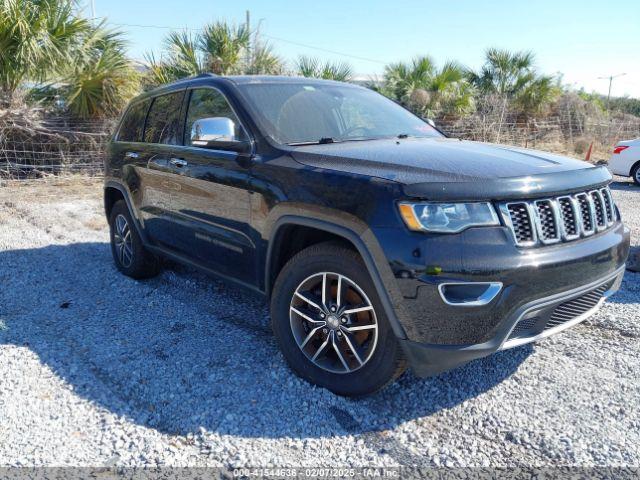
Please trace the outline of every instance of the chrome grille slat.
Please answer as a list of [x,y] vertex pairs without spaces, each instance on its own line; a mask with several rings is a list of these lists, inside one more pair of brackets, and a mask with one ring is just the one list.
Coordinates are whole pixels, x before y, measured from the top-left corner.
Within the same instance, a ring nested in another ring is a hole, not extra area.
[[538,230],[539,238],[542,243],[549,244],[561,241],[558,208],[555,200],[538,200],[534,202],[534,209],[536,216],[536,225]]
[[598,231],[601,231],[605,229],[607,224],[606,219],[605,207],[604,202],[602,195],[599,191],[595,190],[590,192],[589,193],[592,201],[593,201],[595,216],[595,226]]
[[610,190],[607,188],[605,188],[600,190],[604,203],[606,215],[607,227],[613,224],[615,220],[615,217],[613,205],[613,200],[611,196]]
[[565,241],[573,240],[579,238],[580,234],[579,216],[578,207],[574,199],[567,196],[557,198],[560,209],[562,232],[562,236]]
[[520,247],[532,247],[576,240],[582,237],[586,237],[605,230],[614,224],[617,218],[615,207],[609,188],[605,188],[556,197],[500,203],[500,211],[505,222],[512,232],[516,244]]
[[593,202],[590,196],[585,193],[581,193],[575,196],[577,202],[579,206],[579,211],[582,224],[582,235],[587,236],[592,235],[595,231]]

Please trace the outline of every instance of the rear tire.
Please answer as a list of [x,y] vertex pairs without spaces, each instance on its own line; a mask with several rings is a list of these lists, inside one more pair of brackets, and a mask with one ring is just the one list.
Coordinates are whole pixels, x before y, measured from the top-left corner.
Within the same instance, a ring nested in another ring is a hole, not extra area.
[[639,162],[632,168],[631,175],[631,176],[633,180],[636,185],[640,186],[640,162]]
[[286,264],[278,276],[272,293],[271,314],[273,332],[286,360],[294,372],[309,382],[345,396],[363,396],[380,390],[404,372],[406,364],[401,348],[392,330],[366,267],[356,252],[338,243],[328,242],[312,246],[298,253]]
[[126,275],[136,279],[150,278],[158,274],[160,269],[159,259],[145,248],[139,235],[128,208],[124,200],[119,200],[113,206],[109,218],[111,249],[115,265],[119,271]]

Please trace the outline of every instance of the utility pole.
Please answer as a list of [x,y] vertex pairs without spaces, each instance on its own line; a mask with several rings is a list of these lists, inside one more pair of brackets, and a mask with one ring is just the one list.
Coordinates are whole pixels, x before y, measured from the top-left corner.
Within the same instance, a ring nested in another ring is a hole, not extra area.
[[250,11],[246,9],[246,28],[249,38],[249,39],[246,51],[246,69],[250,68],[251,64],[251,49],[252,45],[251,44],[252,40],[250,26]]
[[608,76],[609,77],[598,77],[598,79],[610,80],[609,81],[609,85],[607,99],[607,111],[611,110],[610,109],[610,99],[613,79],[626,75],[626,73],[620,73],[620,74]]

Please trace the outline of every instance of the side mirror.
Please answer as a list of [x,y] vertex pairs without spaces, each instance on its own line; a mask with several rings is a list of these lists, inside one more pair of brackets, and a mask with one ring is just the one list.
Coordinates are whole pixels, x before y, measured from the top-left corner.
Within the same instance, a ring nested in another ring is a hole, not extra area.
[[197,120],[193,123],[190,134],[190,142],[192,146],[207,148],[240,152],[246,152],[251,147],[249,142],[237,139],[235,133],[236,129],[234,121],[225,117],[211,117]]

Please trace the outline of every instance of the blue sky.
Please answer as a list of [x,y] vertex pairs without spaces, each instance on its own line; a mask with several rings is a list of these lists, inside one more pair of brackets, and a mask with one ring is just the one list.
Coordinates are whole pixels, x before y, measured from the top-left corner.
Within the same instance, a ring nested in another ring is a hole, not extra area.
[[[197,29],[207,22],[222,19],[237,23],[244,22],[245,10],[250,10],[253,27],[260,21],[260,30],[286,60],[293,62],[299,54],[349,62],[358,75],[368,76],[382,73],[385,63],[409,60],[418,54],[429,54],[439,63],[452,58],[474,68],[481,66],[484,49],[494,46],[514,50],[525,49],[534,50],[540,70],[550,74],[562,71],[564,82],[606,94],[608,82],[597,77],[626,73],[623,77],[614,80],[612,94],[640,97],[640,4],[638,0],[582,1],[571,0],[433,1],[324,0],[320,1],[248,0],[219,1],[215,0],[94,0],[96,14],[128,33],[131,57],[141,60],[145,52],[153,50],[159,53],[162,39],[169,30],[132,25],[150,25]],[[90,0],[84,0],[88,17]]]

